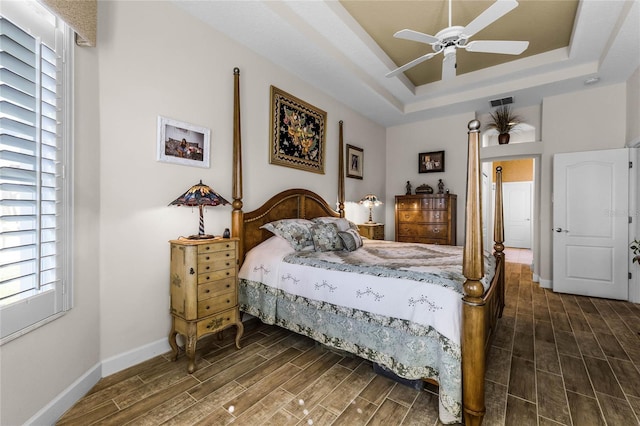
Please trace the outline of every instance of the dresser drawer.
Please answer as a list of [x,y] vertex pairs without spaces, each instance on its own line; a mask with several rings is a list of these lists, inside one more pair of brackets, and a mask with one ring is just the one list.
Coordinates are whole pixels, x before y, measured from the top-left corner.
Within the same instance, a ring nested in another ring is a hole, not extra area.
[[424,222],[435,223],[441,223],[448,224],[448,216],[446,211],[434,210],[420,210],[412,211],[409,210],[405,211],[398,211],[398,222],[426,223]]
[[235,277],[231,277],[225,279],[209,282],[199,285],[198,286],[198,302],[209,298],[218,296],[235,290]]
[[236,247],[236,241],[213,240],[214,242],[198,245],[198,254],[208,253],[229,250],[235,251]]
[[448,206],[447,198],[441,197],[431,197],[429,198],[411,198],[398,200],[396,203],[396,208],[399,210],[410,210],[433,209],[439,209],[446,210]]
[[448,235],[448,225],[434,224],[423,225],[419,224],[408,224],[400,223],[398,233],[400,237],[419,237],[433,239],[447,239]]
[[203,301],[198,301],[198,318],[202,317],[228,309],[234,307],[237,303],[237,296],[236,292],[232,290],[231,292],[215,297],[210,298]]
[[222,279],[231,277],[235,277],[236,273],[236,269],[234,265],[234,267],[198,274],[198,284],[203,284],[208,282]]
[[398,239],[399,242],[420,243],[425,244],[448,245],[447,239],[426,238],[424,237],[404,236],[400,236]]
[[196,332],[197,337],[226,328],[228,326],[238,322],[238,313],[237,309],[233,308],[210,317],[197,321]]

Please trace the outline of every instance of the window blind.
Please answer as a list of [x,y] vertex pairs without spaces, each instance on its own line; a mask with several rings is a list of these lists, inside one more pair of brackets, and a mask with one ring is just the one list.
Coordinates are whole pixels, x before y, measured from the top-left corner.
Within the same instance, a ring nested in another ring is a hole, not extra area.
[[65,220],[67,192],[63,175],[65,163],[65,147],[61,123],[63,118],[63,84],[62,35],[57,26],[57,20],[40,6],[42,15],[30,15],[30,19],[35,20],[42,16],[37,25],[22,28],[3,12],[0,18],[0,264],[0,339],[14,335],[67,309],[69,299],[65,297]]

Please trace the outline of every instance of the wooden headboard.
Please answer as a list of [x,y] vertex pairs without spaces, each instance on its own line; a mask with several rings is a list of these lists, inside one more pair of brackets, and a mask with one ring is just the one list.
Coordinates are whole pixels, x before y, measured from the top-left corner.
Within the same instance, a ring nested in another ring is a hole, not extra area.
[[334,217],[340,217],[344,215],[332,209],[328,203],[319,195],[311,191],[303,189],[289,189],[274,196],[258,209],[250,212],[243,213],[243,227],[241,240],[243,245],[243,254],[246,254],[249,250],[274,235],[272,233],[259,228],[265,224],[275,220],[295,218],[311,219],[317,217],[329,216]]

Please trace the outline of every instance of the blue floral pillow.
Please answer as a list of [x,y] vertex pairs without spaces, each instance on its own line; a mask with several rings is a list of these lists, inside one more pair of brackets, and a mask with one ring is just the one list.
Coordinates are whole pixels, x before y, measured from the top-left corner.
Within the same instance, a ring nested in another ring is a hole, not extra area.
[[318,217],[310,220],[315,223],[332,223],[337,226],[339,231],[346,231],[349,229],[353,229],[357,231],[358,229],[357,225],[345,218],[329,217]]
[[315,251],[334,251],[343,249],[342,241],[339,237],[338,233],[339,233],[338,227],[333,223],[315,223],[310,229]]
[[351,229],[343,232],[339,232],[338,234],[343,244],[344,250],[353,251],[361,247],[362,247],[363,243],[362,239],[358,231]]
[[291,245],[294,250],[299,251],[309,248],[313,248],[314,244],[311,234],[310,229],[314,224],[310,221],[306,219],[285,219],[264,224],[261,228],[273,233],[273,234],[283,238]]

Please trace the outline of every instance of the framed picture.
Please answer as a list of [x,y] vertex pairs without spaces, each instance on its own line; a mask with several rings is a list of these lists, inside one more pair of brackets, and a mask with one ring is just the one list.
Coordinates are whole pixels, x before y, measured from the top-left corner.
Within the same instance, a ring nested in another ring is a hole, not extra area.
[[270,144],[270,164],[285,166],[317,173],[324,174],[325,134],[326,112],[319,109],[271,85],[271,121]]
[[420,153],[418,161],[419,165],[419,173],[441,172],[445,172],[445,151],[437,151],[433,152]]
[[346,176],[349,177],[359,179],[363,179],[363,149],[347,144],[346,147]]
[[158,135],[157,158],[158,161],[197,167],[210,168],[210,129],[205,128],[159,116],[158,119]]

